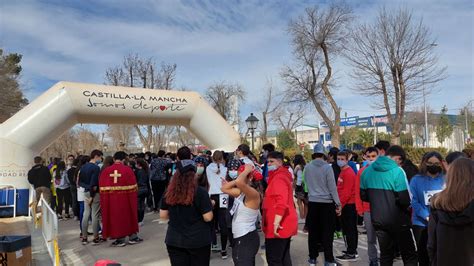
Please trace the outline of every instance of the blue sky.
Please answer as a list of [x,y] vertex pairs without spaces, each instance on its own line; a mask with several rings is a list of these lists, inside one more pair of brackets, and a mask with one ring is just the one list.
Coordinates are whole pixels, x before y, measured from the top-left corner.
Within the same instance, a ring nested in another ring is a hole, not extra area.
[[[305,7],[318,3],[324,5],[329,1],[176,1],[172,0],[160,1],[89,0],[75,1],[34,1],[4,0],[0,3],[0,46],[8,52],[23,53],[23,67],[22,84],[30,101],[60,80],[94,83],[103,83],[106,68],[122,63],[123,57],[129,53],[137,53],[143,57],[151,56],[158,62],[164,61],[177,64],[176,88],[185,87],[202,93],[212,83],[224,80],[241,84],[247,92],[247,99],[241,111],[244,118],[262,102],[262,90],[269,78],[283,89],[279,74],[283,66],[292,62],[291,49],[286,31],[289,20],[301,14]],[[374,18],[378,9],[384,5],[388,8],[406,7],[413,10],[415,17],[423,19],[425,24],[430,26],[437,45],[436,50],[440,58],[440,64],[448,67],[448,78],[437,85],[437,92],[430,95],[428,101],[433,110],[439,110],[446,104],[450,113],[458,113],[460,108],[474,97],[473,69],[474,5],[471,0],[445,0],[378,1],[361,1],[351,1],[359,21],[369,21]],[[353,82],[349,77],[350,69],[340,59],[335,66],[336,76],[339,87],[335,93],[337,101],[348,116],[379,114],[384,113],[369,106],[369,99],[350,92]],[[305,123],[315,123],[318,117],[311,108],[305,119]],[[411,105],[409,109],[420,108],[422,102]]]

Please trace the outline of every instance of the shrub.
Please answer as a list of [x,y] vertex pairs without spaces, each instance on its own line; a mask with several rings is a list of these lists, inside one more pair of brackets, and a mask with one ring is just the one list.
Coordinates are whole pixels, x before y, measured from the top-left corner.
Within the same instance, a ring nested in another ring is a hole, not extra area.
[[414,164],[419,165],[421,164],[421,161],[424,154],[428,152],[434,151],[439,152],[445,158],[448,153],[448,152],[446,148],[438,147],[440,148],[419,148],[410,146],[406,146],[404,147],[403,147],[406,153],[408,159],[410,159]]

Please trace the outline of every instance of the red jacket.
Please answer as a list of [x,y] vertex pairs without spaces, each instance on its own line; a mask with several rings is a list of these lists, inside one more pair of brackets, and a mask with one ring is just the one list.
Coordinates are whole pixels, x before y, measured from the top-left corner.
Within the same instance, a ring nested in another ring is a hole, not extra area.
[[298,226],[297,221],[297,215],[293,198],[292,177],[287,168],[281,167],[276,170],[269,172],[268,187],[267,187],[263,201],[263,231],[266,238],[276,238],[273,232],[274,230],[274,221],[275,215],[280,215],[283,217],[280,223],[281,228],[278,232],[281,238],[289,238],[297,233]]
[[337,184],[337,191],[341,202],[341,206],[343,209],[346,204],[353,204],[355,203],[356,191],[356,176],[353,169],[351,167],[347,167],[343,170],[342,170],[339,176]]
[[360,179],[363,172],[368,166],[368,165],[359,170],[357,175],[356,178],[356,208],[358,215],[363,215],[363,213],[368,212],[370,212],[370,204],[367,202],[362,201],[360,195]]

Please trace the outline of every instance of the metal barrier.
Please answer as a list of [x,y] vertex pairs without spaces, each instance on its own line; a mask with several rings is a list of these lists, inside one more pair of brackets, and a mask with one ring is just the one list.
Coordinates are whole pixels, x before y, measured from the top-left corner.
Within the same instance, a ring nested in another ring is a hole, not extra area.
[[[4,185],[0,185],[0,190],[5,190],[5,205],[0,205],[0,208],[13,208],[13,217],[16,217],[16,207],[17,191],[15,186],[14,185],[6,184],[2,184]],[[13,191],[13,204],[8,204],[9,200],[9,196],[11,191]]]
[[41,207],[41,228],[43,237],[49,254],[53,262],[53,265],[58,266],[60,265],[59,249],[58,244],[58,219],[56,214],[42,196],[40,201]]

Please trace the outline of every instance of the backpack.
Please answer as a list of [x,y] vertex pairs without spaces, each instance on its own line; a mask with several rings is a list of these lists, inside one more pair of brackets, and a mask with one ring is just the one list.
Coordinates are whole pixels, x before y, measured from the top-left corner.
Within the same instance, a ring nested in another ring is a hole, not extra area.
[[152,160],[150,168],[150,179],[156,181],[163,181],[167,180],[167,177],[165,171],[165,166],[166,166],[168,162],[164,159],[162,158],[159,158]]

